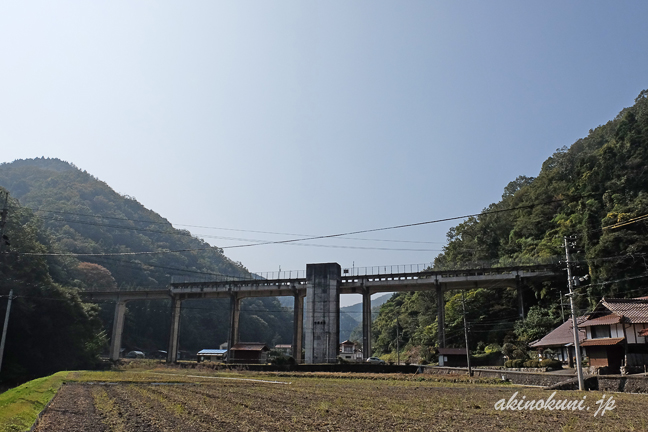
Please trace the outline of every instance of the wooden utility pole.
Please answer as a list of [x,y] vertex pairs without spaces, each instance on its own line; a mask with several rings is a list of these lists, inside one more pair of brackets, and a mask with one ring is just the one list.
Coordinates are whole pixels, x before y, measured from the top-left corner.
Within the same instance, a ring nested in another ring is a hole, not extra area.
[[0,253],[3,251],[5,243],[5,233],[4,235],[8,211],[8,201],[9,191],[5,191],[5,197],[3,207],[0,213]]
[[13,295],[13,289],[11,289],[9,293],[7,306],[2,334],[0,342],[0,372],[2,367],[3,357],[5,345],[10,312]]
[[467,364],[468,368],[469,376],[473,376],[471,365],[469,347],[468,326],[466,318],[464,291],[462,289],[462,297],[463,319],[464,324],[465,342],[466,348]]
[[573,286],[574,281],[573,280],[571,271],[570,248],[575,245],[575,236],[564,236],[564,244],[566,256],[566,260],[569,294],[571,310],[572,324],[574,341],[574,345],[576,357],[576,365],[578,378],[579,388],[581,391],[585,390],[584,382],[581,359],[581,354],[579,337],[578,324],[575,308]]
[[[8,300],[4,323],[2,332],[2,336],[0,340],[0,370],[1,372],[4,351],[5,345],[11,305],[13,297],[13,289],[11,289],[8,296]],[[3,207],[0,213],[0,253],[2,253],[4,248],[5,242],[5,238],[4,231],[6,223],[8,209],[7,205],[9,192],[5,192],[5,197]],[[1,256],[1,261],[4,261],[4,256]]]
[[397,339],[396,337],[397,351],[397,365],[400,365],[400,357],[399,338],[400,340],[399,331],[399,324],[398,317],[397,315],[396,322],[397,326],[396,327]]

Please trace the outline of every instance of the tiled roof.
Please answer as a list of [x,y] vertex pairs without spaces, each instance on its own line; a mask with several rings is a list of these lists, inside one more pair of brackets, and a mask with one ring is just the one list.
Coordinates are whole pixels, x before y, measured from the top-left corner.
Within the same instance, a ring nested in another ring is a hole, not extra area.
[[[570,318],[554,330],[539,340],[531,343],[529,346],[533,348],[539,348],[555,346],[564,346],[568,344],[573,344],[574,340],[572,324],[572,320]],[[585,330],[579,328],[579,341],[585,340]],[[579,327],[586,319],[585,316],[578,318]]]
[[444,355],[466,355],[466,348],[438,348],[439,354]]
[[603,298],[592,313],[588,315],[589,320],[578,326],[605,325],[609,325],[622,322],[631,324],[648,323],[648,298],[643,297],[629,299],[609,298]]
[[604,338],[590,339],[586,340],[581,343],[581,347],[594,346],[607,346],[616,345],[620,343],[626,339],[622,337],[620,338]]
[[613,298],[607,299],[603,298],[602,303],[605,306],[612,312],[623,316],[626,322],[633,323],[648,323],[648,299],[643,298],[625,299],[617,299]]
[[263,343],[255,342],[241,342],[243,343],[238,343],[233,346],[232,346],[231,350],[244,351],[265,351],[269,350],[267,346]]
[[616,324],[621,322],[623,317],[614,313],[606,315],[591,319],[579,324],[579,327],[585,327],[599,325],[607,325]]

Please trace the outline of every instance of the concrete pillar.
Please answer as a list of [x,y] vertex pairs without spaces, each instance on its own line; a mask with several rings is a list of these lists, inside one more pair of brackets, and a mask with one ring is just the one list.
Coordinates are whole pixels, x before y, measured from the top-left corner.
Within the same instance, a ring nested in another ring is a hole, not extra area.
[[336,363],[339,347],[339,316],[340,312],[339,293],[341,281],[341,266],[336,263],[324,263],[322,264],[307,264],[307,272],[306,322],[305,329],[306,335],[305,360],[307,364],[320,363]]
[[228,338],[228,361],[232,360],[230,348],[239,342],[239,329],[240,307],[241,298],[235,292],[230,295],[230,326]]
[[363,340],[362,350],[364,359],[371,357],[372,352],[371,341],[372,310],[371,307],[371,293],[369,289],[365,289],[362,294],[363,298],[362,307],[362,318]]
[[437,312],[438,334],[438,346],[444,348],[445,348],[446,344],[445,329],[445,303],[443,294],[443,290],[441,284],[437,281],[435,281],[437,301]]
[[516,285],[518,300],[518,309],[519,315],[521,319],[524,319],[524,311],[523,290],[523,285],[521,279],[519,275],[516,275]]
[[172,296],[171,313],[171,321],[169,339],[168,349],[167,354],[167,363],[175,363],[177,360],[179,340],[179,329],[181,310],[181,300],[176,296]]
[[292,352],[292,356],[297,363],[302,363],[302,348],[303,326],[303,304],[304,296],[295,291],[294,296],[294,322],[293,331]]
[[118,299],[116,303],[115,310],[113,325],[111,342],[109,355],[111,360],[115,361],[119,359],[120,354],[121,344],[124,322],[124,317],[126,309],[126,301]]

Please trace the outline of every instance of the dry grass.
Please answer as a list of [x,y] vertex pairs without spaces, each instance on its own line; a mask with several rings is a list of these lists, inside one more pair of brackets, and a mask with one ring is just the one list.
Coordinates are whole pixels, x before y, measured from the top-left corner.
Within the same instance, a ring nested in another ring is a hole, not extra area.
[[[88,395],[107,430],[130,431],[177,430],[294,431],[381,431],[406,430],[410,431],[451,430],[497,431],[508,430],[534,431],[543,430],[568,431],[648,431],[648,395],[614,394],[617,408],[601,417],[593,416],[602,393],[558,392],[555,398],[579,400],[586,396],[585,404],[591,411],[498,411],[493,408],[499,399],[508,399],[518,390],[520,400],[545,399],[552,393],[541,389],[463,380],[457,377],[438,377],[402,375],[388,376],[381,375],[315,374],[247,373],[201,373],[176,369],[158,368],[149,371],[97,372],[70,373],[67,378],[80,383],[119,382],[119,385],[93,385]],[[64,422],[66,418],[60,417],[49,422]],[[252,380],[278,381],[282,384]],[[62,416],[61,411],[51,414]]]

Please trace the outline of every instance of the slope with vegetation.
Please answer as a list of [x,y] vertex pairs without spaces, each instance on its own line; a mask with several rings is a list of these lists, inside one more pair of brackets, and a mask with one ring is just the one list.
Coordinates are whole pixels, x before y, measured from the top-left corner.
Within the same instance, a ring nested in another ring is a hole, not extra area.
[[[5,268],[8,278],[16,278],[16,274],[24,274],[25,280],[15,286],[21,296],[31,288],[26,285],[38,276],[41,290],[43,281],[75,296],[76,290],[126,290],[166,288],[173,277],[218,279],[227,278],[248,278],[250,273],[240,264],[228,259],[218,247],[213,247],[185,230],[176,229],[164,218],[141,205],[134,198],[118,194],[106,184],[69,163],[56,159],[37,158],[0,164],[0,185],[8,190],[12,196],[7,227],[11,243],[8,256],[14,265]],[[180,348],[189,351],[216,347],[227,339],[229,303],[223,300],[183,301]],[[135,301],[128,304],[123,344],[127,350],[136,349],[155,352],[166,347],[170,322],[170,301]],[[292,341],[292,314],[274,298],[244,299],[240,321],[241,339],[271,343]],[[94,313],[93,318],[104,323],[105,331],[94,329],[93,334],[105,335],[98,350],[105,349],[105,336],[112,324],[114,305],[109,302],[100,306],[81,305]],[[60,256],[27,256],[23,254],[34,249]],[[30,309],[36,301],[25,298],[21,301]],[[21,231],[26,230],[33,238],[33,246]],[[6,295],[10,287],[4,284],[0,295]],[[62,362],[59,368],[70,367],[74,363]],[[12,326],[22,330],[12,316]],[[41,318],[46,320],[48,313],[40,313]],[[34,370],[35,375],[43,372]]]
[[[644,90],[636,99],[634,105],[621,111],[616,118],[597,128],[568,148],[564,146],[546,160],[537,178],[521,176],[507,185],[501,200],[487,207],[479,216],[469,218],[449,230],[445,249],[435,260],[435,267],[472,266],[485,262],[489,265],[504,265],[554,261],[564,256],[563,236],[576,235],[580,253],[576,256],[582,263],[576,271],[579,276],[589,275],[589,281],[578,287],[576,299],[581,313],[588,310],[602,297],[635,297],[648,294],[646,279],[648,272],[648,119],[648,91]],[[565,278],[550,281],[525,286],[524,301],[528,308],[526,320],[517,320],[517,299],[514,287],[498,286],[491,289],[482,288],[465,292],[467,319],[471,324],[471,349],[492,350],[504,343],[512,342],[521,347],[548,331],[562,320],[561,297],[567,290]],[[380,355],[395,349],[397,315],[402,331],[401,345],[427,359],[433,359],[437,342],[436,297],[424,293],[400,293],[383,306],[374,328],[374,347]],[[444,296],[448,346],[464,346],[461,293],[449,292]]]

